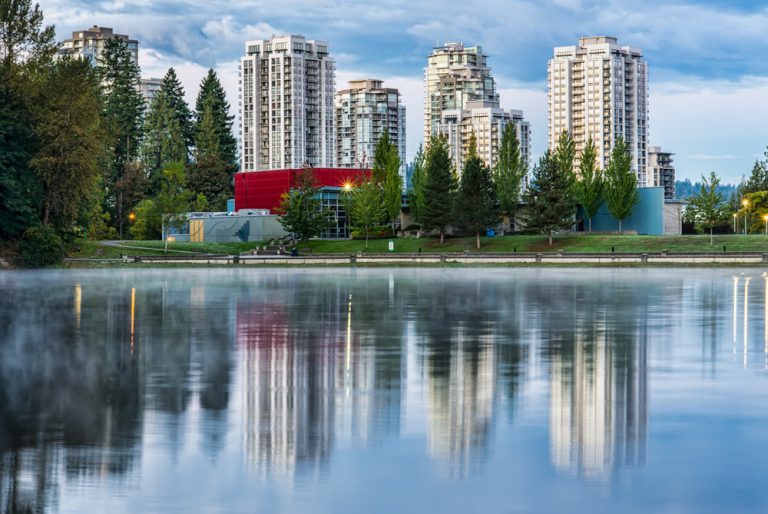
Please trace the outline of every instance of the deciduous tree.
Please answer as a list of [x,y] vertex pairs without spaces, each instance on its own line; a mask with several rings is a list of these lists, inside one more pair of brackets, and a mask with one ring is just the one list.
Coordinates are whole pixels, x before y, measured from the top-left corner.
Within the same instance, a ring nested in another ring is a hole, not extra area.
[[501,212],[505,218],[503,226],[512,228],[512,224],[508,220],[513,220],[519,204],[521,187],[527,170],[526,164],[522,155],[516,127],[513,123],[508,123],[504,130],[498,156],[498,160],[494,169],[493,178]]
[[713,246],[713,231],[715,227],[722,224],[727,221],[727,214],[725,210],[725,196],[717,190],[721,180],[713,170],[708,178],[702,175],[702,184],[699,192],[689,198],[689,203],[687,210],[692,211],[695,222],[699,224],[705,229],[709,229],[710,237],[710,245]]
[[279,221],[285,230],[293,235],[300,242],[319,236],[328,225],[331,214],[327,209],[323,209],[321,200],[319,195],[320,191],[314,173],[312,169],[307,168],[297,173],[296,178],[296,186],[282,196],[280,205],[278,209]]
[[603,201],[603,195],[604,183],[602,171],[596,165],[596,151],[594,143],[590,136],[582,152],[579,167],[579,174],[574,185],[574,189],[576,200],[581,206],[588,220],[588,231],[592,233],[592,221]]
[[609,211],[618,221],[619,233],[623,233],[623,221],[630,216],[639,199],[639,194],[637,190],[637,180],[635,174],[631,170],[631,156],[628,148],[623,139],[619,138],[614,147],[605,175],[605,185],[604,194],[606,205]]

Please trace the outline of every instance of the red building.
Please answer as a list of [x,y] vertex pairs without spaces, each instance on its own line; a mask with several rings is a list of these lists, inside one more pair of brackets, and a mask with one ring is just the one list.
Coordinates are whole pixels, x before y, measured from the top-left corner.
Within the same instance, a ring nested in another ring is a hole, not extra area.
[[[237,172],[234,177],[235,201],[235,210],[248,209],[268,209],[274,214],[280,203],[281,196],[296,185],[297,175],[302,169],[281,169],[277,170]],[[368,175],[371,171],[357,168],[312,168],[318,186],[333,191],[339,191],[346,183],[353,183]]]

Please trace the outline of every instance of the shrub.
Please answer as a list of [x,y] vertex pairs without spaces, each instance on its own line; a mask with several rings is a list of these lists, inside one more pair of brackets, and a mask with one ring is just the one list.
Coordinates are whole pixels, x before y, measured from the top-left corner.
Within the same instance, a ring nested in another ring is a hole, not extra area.
[[64,242],[56,231],[49,225],[38,225],[30,227],[26,230],[19,245],[19,250],[22,261],[26,267],[43,267],[59,263],[63,260],[65,252]]

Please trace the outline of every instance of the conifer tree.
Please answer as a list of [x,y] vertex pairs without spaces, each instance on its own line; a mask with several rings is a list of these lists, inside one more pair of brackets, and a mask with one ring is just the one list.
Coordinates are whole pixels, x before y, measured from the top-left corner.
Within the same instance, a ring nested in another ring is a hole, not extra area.
[[430,140],[425,159],[424,168],[426,179],[424,187],[424,203],[422,217],[422,222],[425,229],[429,230],[438,229],[440,236],[440,245],[444,242],[445,231],[451,221],[454,197],[456,186],[456,180],[446,138],[438,135]]
[[475,135],[471,139],[468,155],[465,161],[456,200],[456,218],[461,226],[466,230],[474,234],[476,238],[476,248],[480,250],[480,235],[497,220],[496,199],[496,193],[490,170],[478,156]]
[[213,124],[219,139],[219,146],[220,160],[226,164],[228,173],[231,177],[238,168],[237,147],[237,142],[232,132],[234,116],[230,115],[230,106],[227,101],[225,92],[214,70],[210,69],[202,82],[197,96],[195,108],[195,134],[201,130],[201,123],[206,105],[209,101],[213,114]]
[[139,91],[140,73],[138,65],[134,62],[125,42],[116,37],[107,41],[99,63],[99,71],[103,89],[104,106],[103,117],[109,135],[107,139],[110,155],[107,166],[106,180],[108,209],[122,236],[122,228],[127,216],[122,193],[118,187],[121,182],[127,166],[137,157],[142,138],[142,119],[145,106],[143,98]]
[[522,182],[527,172],[526,165],[521,152],[516,126],[512,123],[508,123],[504,130],[498,156],[498,160],[494,169],[493,178],[498,197],[499,207],[505,218],[504,227],[512,225],[506,221],[507,217],[513,220],[518,207]]
[[605,190],[604,195],[606,205],[609,211],[618,221],[619,233],[623,233],[623,221],[630,216],[639,199],[639,194],[637,190],[637,178],[631,170],[631,156],[628,148],[623,138],[619,138],[614,147],[605,175]]
[[574,190],[577,202],[581,205],[588,220],[588,231],[592,233],[592,220],[603,201],[603,192],[604,184],[602,171],[596,165],[596,149],[591,136],[582,152],[579,167],[579,176],[574,185]]
[[533,179],[524,196],[525,207],[524,217],[527,228],[548,235],[549,245],[553,245],[553,236],[555,232],[567,229],[572,225],[575,212],[575,204],[572,197],[572,186],[569,174],[562,173],[551,152],[547,151],[540,159],[533,171]]
[[175,70],[171,66],[168,70],[161,83],[160,92],[164,97],[169,110],[175,117],[182,134],[185,146],[189,149],[194,143],[195,126],[194,126],[192,113],[185,99],[185,95],[184,90],[176,74]]
[[203,114],[196,133],[195,146],[195,161],[190,167],[188,182],[190,189],[197,194],[203,194],[208,201],[211,209],[216,210],[222,210],[226,208],[226,202],[232,193],[232,186],[226,163],[222,161],[220,151],[220,139],[216,131],[215,121],[212,102],[208,102],[204,108]]

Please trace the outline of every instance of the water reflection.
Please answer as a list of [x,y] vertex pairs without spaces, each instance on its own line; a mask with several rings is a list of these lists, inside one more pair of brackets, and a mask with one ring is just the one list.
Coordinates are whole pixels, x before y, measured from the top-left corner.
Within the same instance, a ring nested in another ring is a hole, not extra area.
[[648,413],[648,395],[647,340],[635,331],[620,331],[606,327],[605,320],[594,320],[576,332],[574,344],[553,356],[550,375],[550,430],[552,461],[557,469],[580,474],[590,478],[607,479],[618,469],[625,466],[642,465],[645,460]]
[[[157,462],[167,462],[167,469],[235,477],[244,489],[278,480],[290,491],[316,483],[340,484],[352,479],[349,462],[367,462],[353,471],[362,475],[382,461],[403,459],[403,474],[416,484],[459,484],[465,479],[507,481],[507,474],[546,466],[561,477],[612,482],[626,468],[643,469],[648,459],[651,361],[676,362],[681,351],[697,350],[683,358],[711,368],[708,380],[717,380],[716,365],[738,348],[743,354],[734,368],[755,364],[755,350],[768,356],[768,283],[723,273],[708,280],[688,282],[674,275],[624,271],[577,273],[562,271],[353,271],[302,272],[290,271],[210,271],[190,279],[189,272],[52,273],[3,275],[0,302],[0,513],[68,510],[84,492],[123,498],[128,490],[152,510],[146,475]],[[173,497],[183,486],[170,480],[162,484]],[[434,481],[409,473],[408,466],[439,477]],[[193,508],[211,507],[202,496]],[[733,325],[733,344],[728,339],[728,317]],[[543,488],[552,478],[540,475]]]

